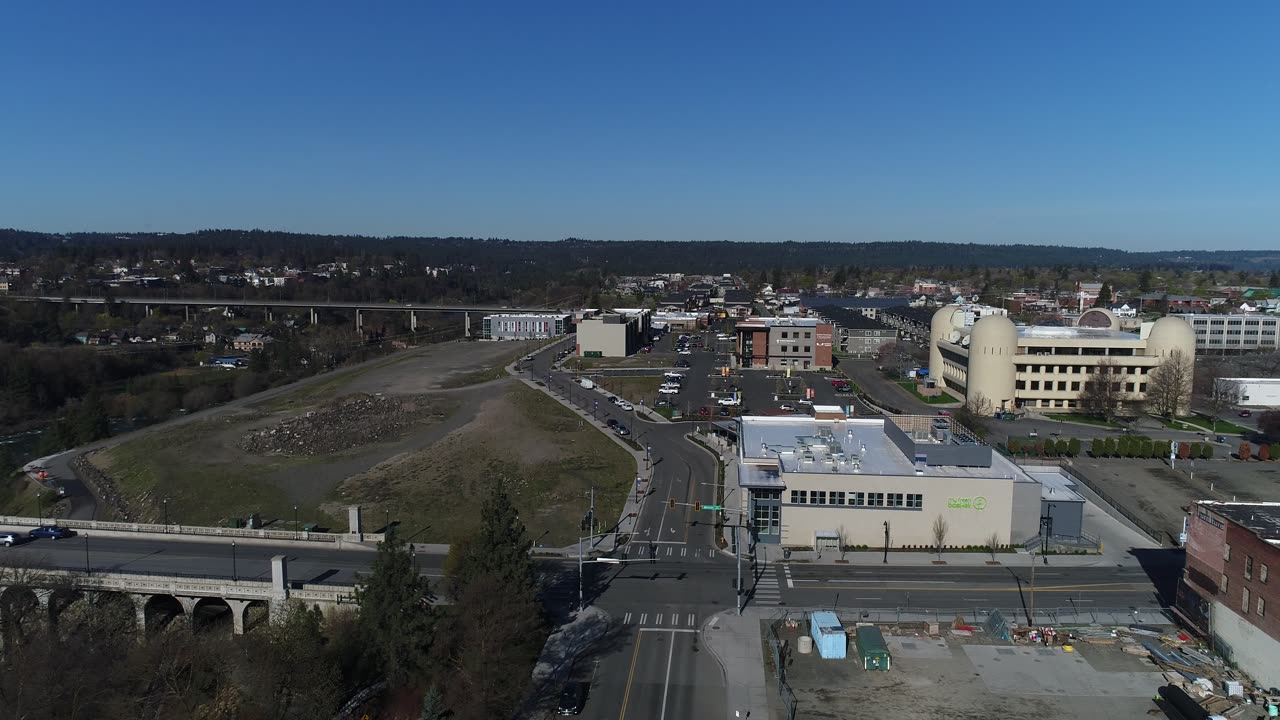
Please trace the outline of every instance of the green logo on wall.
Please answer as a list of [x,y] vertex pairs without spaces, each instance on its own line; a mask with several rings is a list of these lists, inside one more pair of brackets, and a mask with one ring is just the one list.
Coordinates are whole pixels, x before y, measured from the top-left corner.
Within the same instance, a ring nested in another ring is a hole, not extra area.
[[980,496],[971,498],[948,498],[948,508],[957,509],[971,509],[981,511],[986,509],[988,503],[985,497]]

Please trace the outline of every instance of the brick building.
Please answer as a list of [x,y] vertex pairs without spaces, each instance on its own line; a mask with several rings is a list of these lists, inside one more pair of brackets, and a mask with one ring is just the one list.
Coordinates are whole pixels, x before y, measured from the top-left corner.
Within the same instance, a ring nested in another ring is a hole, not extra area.
[[1191,628],[1212,639],[1215,650],[1266,686],[1280,686],[1280,579],[1272,575],[1280,566],[1280,502],[1258,503],[1201,501],[1193,505],[1187,525],[1186,566],[1177,590],[1176,612]]
[[754,317],[738,322],[735,326],[737,344],[735,358],[741,368],[816,370],[829,370],[832,366],[833,326],[814,318],[794,318]]

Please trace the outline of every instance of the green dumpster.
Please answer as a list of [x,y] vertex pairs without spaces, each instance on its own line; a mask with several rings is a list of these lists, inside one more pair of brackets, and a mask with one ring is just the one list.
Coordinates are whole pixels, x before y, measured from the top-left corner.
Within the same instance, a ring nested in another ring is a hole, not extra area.
[[873,626],[861,626],[856,629],[856,642],[858,654],[865,670],[876,670],[889,671],[891,658],[882,634],[878,628]]

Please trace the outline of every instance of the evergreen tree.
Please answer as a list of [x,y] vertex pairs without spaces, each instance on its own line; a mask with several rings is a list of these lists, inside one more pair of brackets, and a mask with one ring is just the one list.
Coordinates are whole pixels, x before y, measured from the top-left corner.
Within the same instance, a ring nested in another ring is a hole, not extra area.
[[1105,441],[1100,438],[1092,438],[1090,442],[1090,454],[1094,457],[1102,457],[1105,451]]
[[1100,307],[1105,308],[1111,303],[1113,291],[1111,286],[1108,282],[1103,282],[1100,289],[1097,297],[1094,303],[1094,307]]
[[402,686],[421,677],[425,672],[434,635],[436,615],[430,601],[432,597],[427,579],[418,574],[408,545],[395,534],[390,534],[379,546],[370,575],[357,585],[356,598],[360,606],[359,623],[360,631],[367,644],[367,651],[374,664],[383,671],[391,686]]
[[1069,442],[1068,452],[1069,456],[1074,457],[1079,456],[1081,449],[1081,441],[1077,438],[1071,438]]
[[423,703],[419,718],[421,720],[445,720],[448,716],[448,711],[444,703],[443,697],[437,685],[432,684],[423,698]]
[[83,400],[73,415],[71,432],[74,436],[71,445],[85,444],[107,437],[109,433],[109,421],[99,393],[95,386]]
[[458,561],[450,574],[451,589],[456,597],[475,578],[484,574],[494,574],[514,592],[532,591],[535,578],[535,567],[529,552],[532,545],[515,508],[501,481],[497,481],[481,508],[481,527],[465,543]]

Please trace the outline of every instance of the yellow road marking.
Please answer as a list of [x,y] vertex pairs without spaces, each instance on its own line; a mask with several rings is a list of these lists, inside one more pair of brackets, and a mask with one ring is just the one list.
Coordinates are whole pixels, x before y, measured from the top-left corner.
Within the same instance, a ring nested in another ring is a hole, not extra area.
[[[922,592],[957,592],[961,591],[1012,592],[1030,592],[1031,588],[979,586],[921,586],[917,585],[907,586],[880,586],[872,584],[812,585],[806,584],[795,589],[831,589],[888,590]],[[1131,584],[1127,587],[1120,587],[1126,584],[1103,584],[1099,585],[1079,585],[1039,586],[1035,588],[1035,592],[1076,592],[1080,591],[1097,592],[1131,592],[1135,590],[1150,589],[1149,585]]]
[[619,716],[619,720],[625,720],[630,691],[638,657],[638,651],[642,635],[638,632],[636,635],[632,661],[628,675],[627,683]]

